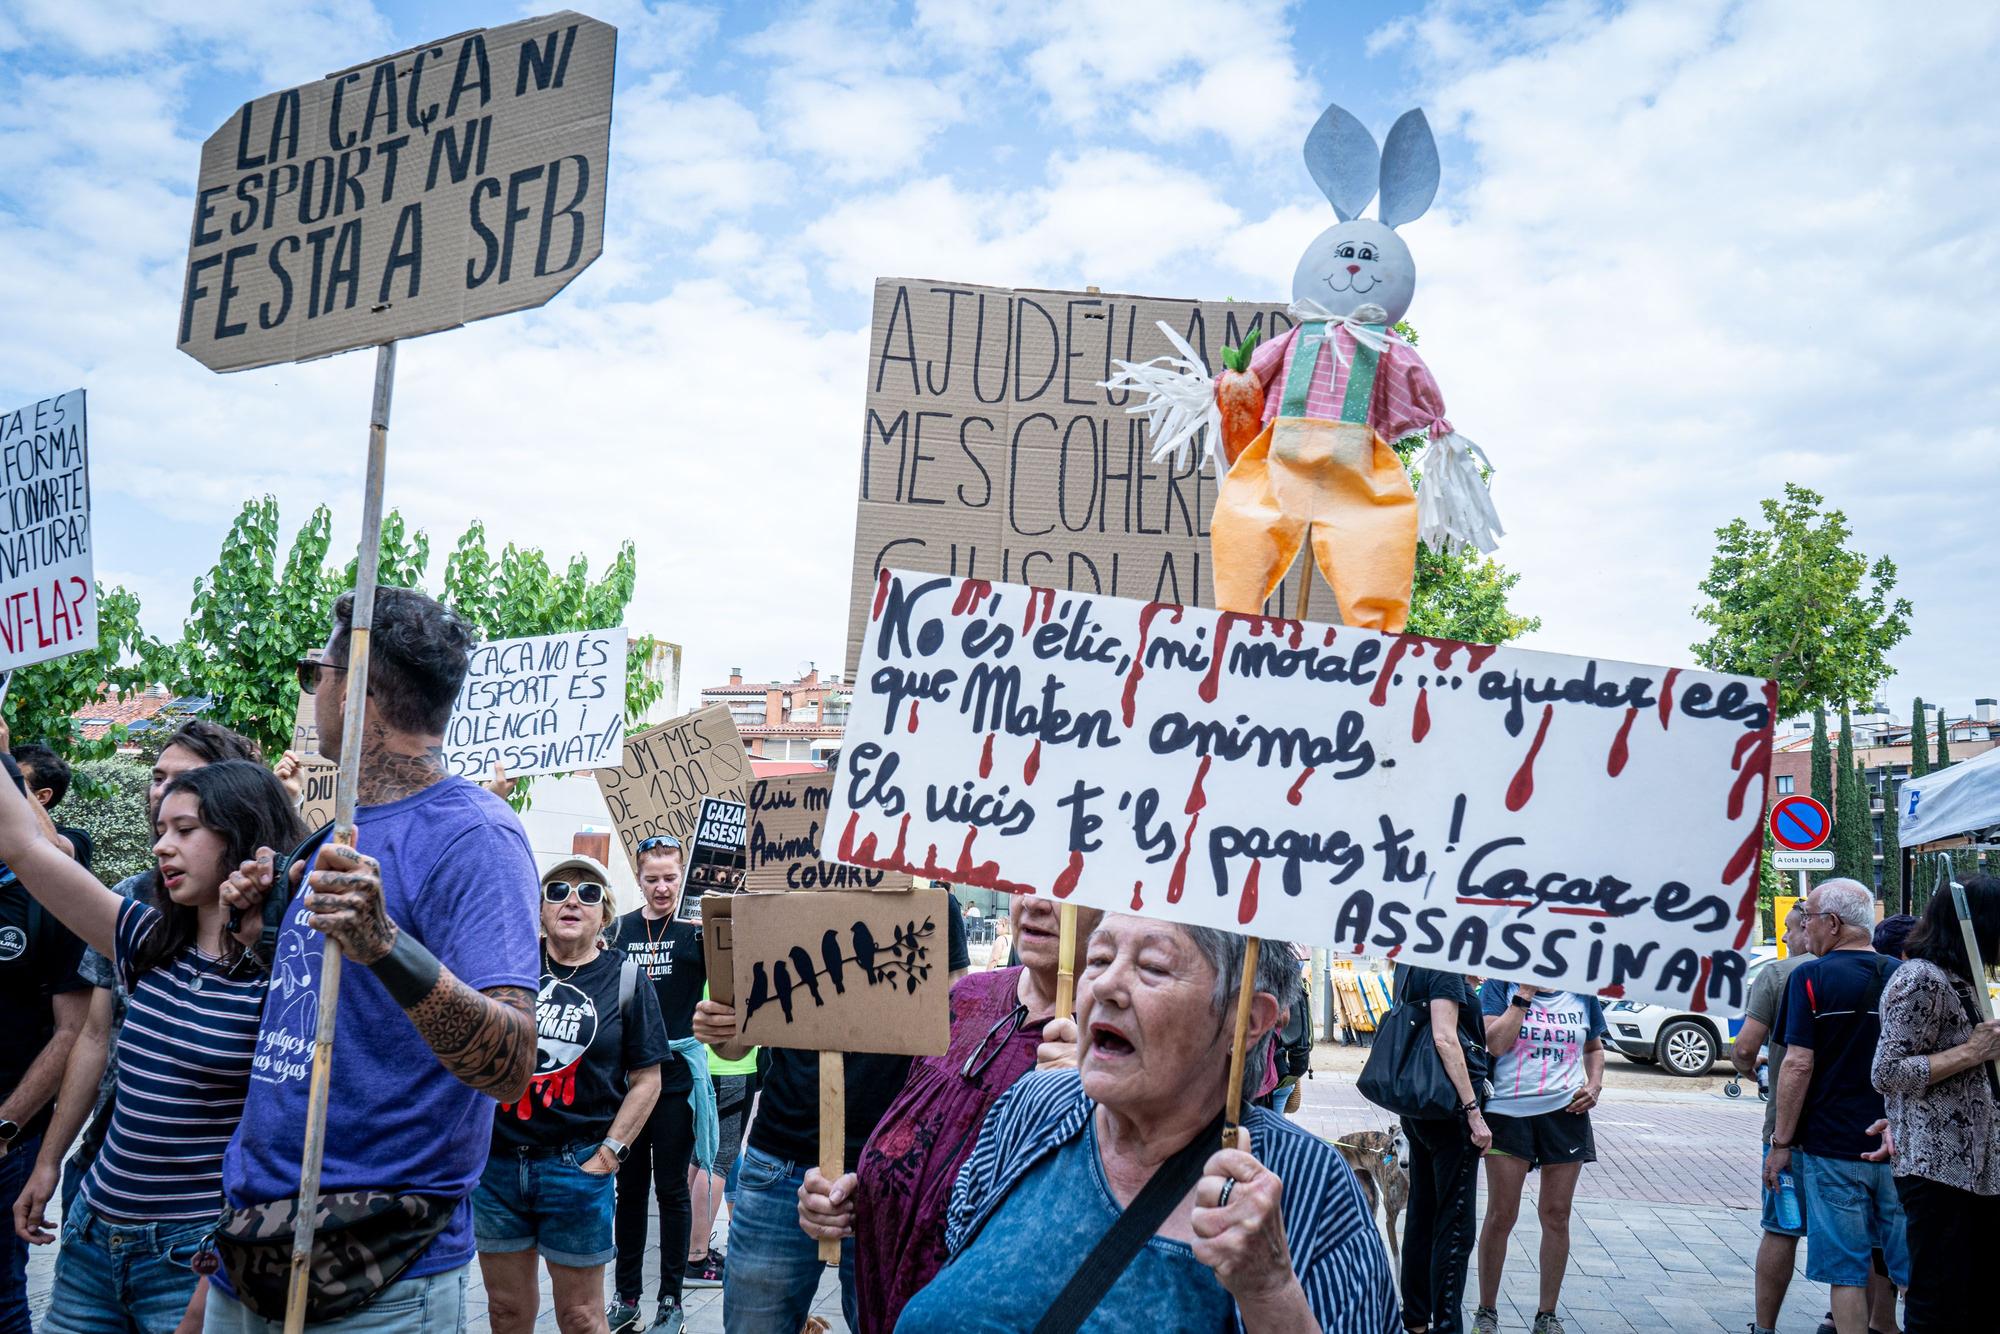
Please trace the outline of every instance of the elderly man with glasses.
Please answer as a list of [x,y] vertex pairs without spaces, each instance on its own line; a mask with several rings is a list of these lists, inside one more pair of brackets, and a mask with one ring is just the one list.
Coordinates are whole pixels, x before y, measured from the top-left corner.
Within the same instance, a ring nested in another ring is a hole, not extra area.
[[1786,982],[1784,1037],[1787,1052],[1776,1090],[1776,1123],[1764,1169],[1766,1185],[1776,1190],[1780,1173],[1794,1166],[1810,1218],[1806,1277],[1831,1286],[1834,1323],[1840,1334],[1864,1334],[1870,1327],[1868,1294],[1872,1251],[1880,1249],[1894,1286],[1907,1287],[1909,1270],[1905,1220],[1887,1156],[1875,1143],[1885,1116],[1884,1100],[1872,1083],[1872,1067],[1881,1032],[1879,997],[1899,961],[1873,951],[1874,903],[1872,892],[1856,881],[1836,878],[1819,885],[1792,915],[1803,918],[1806,943],[1815,958],[1797,967]]

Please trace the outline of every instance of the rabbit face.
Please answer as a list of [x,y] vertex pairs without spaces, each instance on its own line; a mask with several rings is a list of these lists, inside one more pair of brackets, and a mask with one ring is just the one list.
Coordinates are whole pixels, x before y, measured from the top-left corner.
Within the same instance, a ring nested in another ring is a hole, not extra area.
[[1408,247],[1392,229],[1377,220],[1358,219],[1342,222],[1324,231],[1311,243],[1294,273],[1293,302],[1315,303],[1337,316],[1351,316],[1361,306],[1374,305],[1386,312],[1386,323],[1393,324],[1404,317],[1414,297],[1414,260]]

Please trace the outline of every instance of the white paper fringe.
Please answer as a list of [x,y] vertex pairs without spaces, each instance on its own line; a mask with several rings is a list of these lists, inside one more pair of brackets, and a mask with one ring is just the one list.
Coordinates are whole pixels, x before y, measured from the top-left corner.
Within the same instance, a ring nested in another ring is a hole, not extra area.
[[1491,473],[1491,464],[1476,444],[1462,436],[1450,433],[1434,435],[1414,463],[1421,477],[1417,488],[1419,540],[1433,549],[1448,553],[1460,548],[1474,547],[1486,554],[1498,549],[1498,537],[1504,533],[1480,467]]
[[1157,463],[1171,456],[1177,464],[1184,463],[1197,433],[1206,429],[1201,458],[1204,463],[1213,460],[1220,476],[1220,413],[1215,401],[1214,382],[1199,354],[1164,321],[1157,325],[1181,356],[1158,357],[1144,363],[1114,361],[1119,373],[1099,384],[1108,390],[1136,392],[1144,397],[1126,408],[1126,414],[1147,416],[1152,460]]

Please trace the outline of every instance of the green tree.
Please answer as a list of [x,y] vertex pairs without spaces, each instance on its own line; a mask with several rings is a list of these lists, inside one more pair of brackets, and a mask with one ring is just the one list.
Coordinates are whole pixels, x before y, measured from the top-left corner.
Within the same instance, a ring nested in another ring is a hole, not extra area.
[[[4,711],[14,741],[44,741],[75,764],[112,757],[125,733],[116,727],[100,739],[85,740],[73,716],[97,703],[107,687],[120,696],[144,689],[156,678],[163,652],[162,646],[139,627],[140,599],[122,587],[97,585],[99,633],[99,648],[18,669],[9,680]],[[81,786],[87,790],[93,781],[86,773]]]
[[90,759],[74,767],[72,792],[59,809],[62,823],[84,828],[93,842],[93,872],[108,885],[155,866],[146,799],[151,780],[150,766],[125,759]]
[[1892,777],[1885,777],[1884,810],[1882,825],[1882,846],[1883,860],[1881,897],[1894,913],[1903,911],[1902,904],[1904,885],[1902,870],[1902,855],[1899,843],[1899,813],[1898,808],[1899,786]]
[[1850,708],[1843,703],[1840,712],[1841,729],[1835,765],[1839,781],[1835,796],[1837,803],[1833,841],[1836,861],[1834,875],[1855,879],[1872,888],[1874,884],[1872,861],[1872,819],[1865,780],[1855,761]]
[[1508,595],[1521,578],[1477,551],[1468,549],[1448,555],[1420,545],[1416,560],[1411,614],[1406,632],[1487,644],[1503,644],[1540,628],[1542,618],[1517,614],[1508,604]]
[[1920,696],[1913,700],[1910,740],[1911,752],[1911,777],[1920,777],[1928,773],[1929,765],[1926,708]]
[[1835,811],[1833,783],[1833,759],[1828,737],[1825,707],[1815,707],[1810,757],[1810,795],[1828,810],[1830,819]]
[[1944,709],[1940,708],[1939,712],[1936,748],[1935,769],[1944,769],[1952,763],[1948,749],[1949,726]]
[[1892,596],[1897,569],[1886,556],[1872,562],[1849,546],[1851,532],[1842,511],[1821,512],[1822,495],[1788,482],[1783,499],[1762,501],[1763,528],[1740,518],[1717,530],[1717,549],[1700,591],[1706,600],[1694,613],[1711,630],[1708,639],[1691,647],[1698,662],[1711,669],[1770,678],[1778,682],[1780,716],[1791,716],[1811,705],[1870,698],[1890,670],[1885,655],[1908,634],[1909,602]]

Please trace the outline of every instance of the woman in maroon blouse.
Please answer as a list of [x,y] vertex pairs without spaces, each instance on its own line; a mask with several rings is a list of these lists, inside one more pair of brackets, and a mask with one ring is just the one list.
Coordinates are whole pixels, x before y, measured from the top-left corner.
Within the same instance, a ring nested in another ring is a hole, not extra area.
[[[859,1334],[890,1334],[904,1306],[945,1264],[945,1218],[958,1170],[971,1153],[990,1107],[1017,1079],[1034,1068],[1043,1029],[1054,1012],[1059,952],[1059,905],[1049,898],[1016,896],[1010,910],[1018,966],[967,974],[951,989],[951,1044],[946,1054],[913,1062],[906,1084],[867,1143],[854,1170],[831,1183],[813,1169],[800,1190],[800,1225],[815,1238],[855,1236]],[[1076,938],[1079,955],[1102,913],[1080,907]]]

